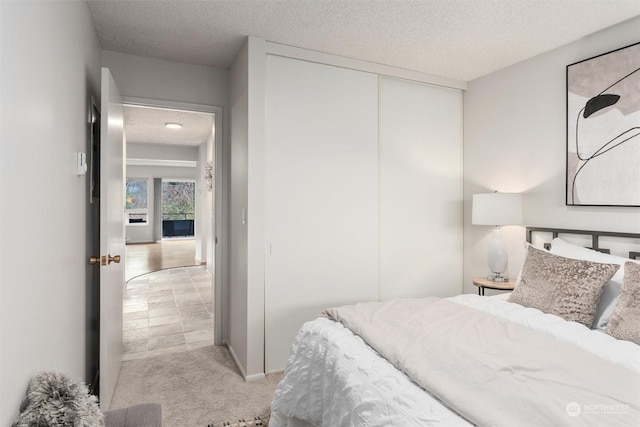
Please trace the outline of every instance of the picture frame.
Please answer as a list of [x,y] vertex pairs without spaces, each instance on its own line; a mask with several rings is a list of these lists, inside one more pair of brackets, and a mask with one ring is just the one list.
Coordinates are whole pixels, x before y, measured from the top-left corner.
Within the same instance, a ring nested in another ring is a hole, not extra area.
[[567,138],[566,155],[566,206],[623,206],[640,207],[640,42],[571,64],[566,66],[566,98],[567,102],[566,117]]

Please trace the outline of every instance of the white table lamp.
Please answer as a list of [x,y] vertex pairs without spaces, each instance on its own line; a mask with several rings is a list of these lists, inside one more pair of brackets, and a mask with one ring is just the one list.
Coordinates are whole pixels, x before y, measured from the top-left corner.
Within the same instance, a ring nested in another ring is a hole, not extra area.
[[492,225],[494,228],[491,241],[488,248],[487,259],[491,274],[487,279],[497,282],[503,282],[509,279],[503,275],[508,265],[508,257],[506,248],[501,237],[500,227],[507,225],[521,225],[523,221],[522,210],[521,195],[514,193],[495,193],[479,194],[473,195],[472,206],[472,224],[477,225]]

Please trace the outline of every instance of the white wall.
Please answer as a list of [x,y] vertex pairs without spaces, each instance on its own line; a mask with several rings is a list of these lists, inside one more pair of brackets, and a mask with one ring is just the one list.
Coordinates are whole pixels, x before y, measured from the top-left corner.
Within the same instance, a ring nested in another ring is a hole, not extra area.
[[205,168],[208,161],[212,161],[214,138],[212,132],[206,142],[202,143],[198,148],[198,160],[196,172],[196,216],[195,220],[196,240],[196,248],[195,253],[196,263],[206,262],[208,271],[213,274],[213,259],[211,256],[213,248],[209,246],[213,240],[203,237],[210,233],[214,233],[212,220],[213,208],[213,194],[207,189],[207,185],[204,178],[205,174]]
[[100,47],[85,2],[15,2],[1,1],[0,6],[0,99],[2,109],[0,131],[1,222],[0,255],[0,425],[10,425],[15,418],[30,379],[40,370],[57,370],[84,381],[86,363],[85,286],[85,269],[89,268],[85,253],[85,214],[87,198],[87,177],[76,175],[75,152],[86,152],[88,102],[91,94],[98,94],[100,78]]
[[163,144],[153,144],[143,143],[127,142],[127,159],[143,159],[166,160],[175,160],[198,161],[198,146],[186,146]]
[[187,167],[165,166],[127,166],[127,176],[133,178],[138,178],[153,177],[173,179],[196,179],[197,167]]
[[[618,207],[565,207],[566,115],[566,66],[575,62],[638,42],[640,38],[640,18],[635,18],[545,54],[470,82],[464,100],[464,196],[465,200],[464,257],[464,284],[466,292],[475,292],[471,279],[488,274],[485,256],[490,237],[491,227],[471,225],[471,199],[473,194],[496,190],[504,192],[523,192],[524,224],[532,226],[631,232],[640,232],[640,208]],[[523,262],[525,253],[522,243],[525,238],[524,227],[512,227],[504,228],[503,233],[510,256],[508,273],[515,278]]]
[[265,235],[266,209],[265,198],[266,157],[265,142],[266,72],[267,44],[264,40],[250,38],[248,48],[249,65],[248,70],[248,91],[247,188],[247,307],[247,374],[249,379],[262,377],[264,371],[265,309],[265,264],[266,246]]
[[102,51],[102,66],[109,68],[121,93],[125,97],[133,97],[211,105],[226,107],[228,100],[228,71],[223,69],[131,55],[109,51]]
[[248,121],[248,47],[246,43],[243,48],[238,54],[230,71],[231,148],[230,153],[231,176],[230,183],[230,222],[229,256],[230,262],[229,275],[228,346],[244,376],[247,376],[248,343],[247,339],[248,329],[247,312],[247,227],[242,222],[242,212],[247,206],[247,180],[248,172],[247,167]]

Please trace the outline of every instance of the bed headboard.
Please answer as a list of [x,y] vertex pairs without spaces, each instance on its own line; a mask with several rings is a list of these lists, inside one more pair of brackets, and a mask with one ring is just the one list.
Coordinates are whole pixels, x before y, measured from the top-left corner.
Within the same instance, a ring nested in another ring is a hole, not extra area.
[[[629,233],[615,232],[595,231],[581,230],[563,229],[539,227],[526,227],[526,241],[530,243],[534,243],[534,236],[537,234],[542,234],[547,236],[551,233],[552,239],[561,235],[574,236],[578,236],[582,239],[590,237],[591,241],[589,248],[595,250],[606,253],[611,253],[611,249],[602,247],[601,243],[608,238],[612,238],[605,244],[615,244],[619,241],[626,242],[622,246],[628,248],[629,246],[635,249],[628,250],[628,257],[632,259],[640,259],[640,233]],[[543,243],[545,248],[549,249],[551,241]]]

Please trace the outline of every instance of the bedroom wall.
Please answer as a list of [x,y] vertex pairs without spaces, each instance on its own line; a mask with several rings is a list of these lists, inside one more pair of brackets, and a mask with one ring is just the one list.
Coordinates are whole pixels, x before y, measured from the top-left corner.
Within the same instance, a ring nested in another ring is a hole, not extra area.
[[243,375],[247,381],[257,380],[264,377],[264,249],[264,223],[265,219],[264,200],[264,150],[259,148],[264,145],[265,65],[265,41],[250,36],[236,58],[230,72],[231,140],[231,167],[230,240],[229,343],[230,351]]
[[[594,34],[558,49],[469,82],[464,101],[464,267],[464,286],[466,292],[477,292],[472,283],[472,278],[487,275],[488,269],[485,258],[492,227],[471,225],[471,200],[473,194],[494,191],[523,193],[524,224],[533,226],[630,232],[640,232],[640,208],[618,207],[569,207],[565,205],[566,119],[566,66],[573,63],[635,43],[640,42],[640,16]],[[524,227],[504,227],[503,234],[510,256],[508,271],[511,277],[516,277],[524,260],[525,250],[522,243],[525,238]]]
[[228,344],[229,349],[244,377],[247,377],[248,356],[248,317],[247,298],[248,294],[247,285],[247,226],[242,222],[243,209],[246,213],[248,184],[247,146],[248,142],[248,75],[249,57],[248,44],[245,44],[237,56],[230,70],[230,111],[231,157],[230,155],[231,175],[230,186],[231,190],[230,199],[229,279]]
[[109,68],[123,97],[133,97],[220,106],[226,107],[228,103],[228,70],[200,65],[190,64],[126,54],[105,50],[102,54],[102,66]]
[[0,247],[0,425],[9,426],[16,417],[30,379],[40,370],[57,370],[86,381],[93,380],[86,377],[85,271],[88,267],[85,251],[86,176],[76,175],[76,152],[86,152],[87,112],[90,95],[96,96],[99,105],[100,70],[100,48],[87,6],[83,1],[25,2],[1,1],[0,6],[0,101],[1,105],[0,144],[1,208]]

